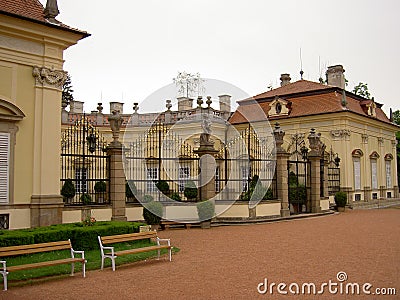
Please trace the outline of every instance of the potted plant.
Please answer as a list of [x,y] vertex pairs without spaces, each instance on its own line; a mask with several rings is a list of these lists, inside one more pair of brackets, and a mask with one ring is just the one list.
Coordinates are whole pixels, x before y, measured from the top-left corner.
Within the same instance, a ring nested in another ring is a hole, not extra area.
[[106,195],[106,191],[107,187],[106,182],[102,181],[97,181],[94,186],[94,190],[96,195],[96,199],[97,203],[104,203],[104,202]]
[[83,193],[80,198],[81,203],[84,205],[89,205],[92,201],[92,199],[90,195],[86,193]]
[[334,198],[336,205],[337,209],[339,212],[343,212],[345,211],[345,207],[347,203],[347,194],[344,192],[343,192],[340,191],[335,194]]
[[147,224],[151,226],[152,230],[158,230],[163,214],[163,206],[161,202],[155,201],[150,201],[143,206],[143,217]]
[[159,180],[156,184],[156,186],[159,191],[165,195],[168,195],[170,190],[169,189],[169,185],[167,181],[163,180]]
[[190,180],[186,182],[184,189],[184,194],[188,201],[195,201],[195,198],[196,200],[198,194],[198,190],[196,184],[191,180]]
[[203,201],[196,203],[199,220],[200,220],[201,228],[210,228],[211,226],[211,219],[214,217],[215,213],[215,204],[210,200],[205,200],[207,201]]
[[137,195],[137,189],[135,184],[133,180],[128,180],[126,183],[125,189],[126,197],[128,200],[129,201],[133,201],[135,198],[136,193]]
[[70,203],[72,202],[72,198],[75,196],[76,190],[75,192],[75,187],[73,183],[72,179],[67,179],[64,183],[61,190],[61,194],[63,197],[65,202]]

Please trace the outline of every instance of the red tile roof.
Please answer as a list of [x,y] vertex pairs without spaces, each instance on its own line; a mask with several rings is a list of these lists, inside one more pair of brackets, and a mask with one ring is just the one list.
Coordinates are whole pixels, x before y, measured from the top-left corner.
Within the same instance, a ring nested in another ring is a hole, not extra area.
[[44,14],[44,8],[41,3],[37,0],[0,0],[0,13],[6,13],[6,14],[24,18],[47,25],[52,27],[56,27],[64,30],[71,31],[81,34],[85,37],[90,36],[87,32],[72,28],[60,22],[54,24],[45,19]]
[[17,15],[22,16],[42,22],[46,22],[46,19],[44,17],[44,8],[41,3],[37,0],[0,0],[0,10],[11,13]]
[[[261,121],[267,116],[270,108],[269,106],[276,96],[280,97],[289,102],[289,115],[275,116],[269,116],[269,120],[298,117],[321,114],[348,111],[369,117],[362,106],[366,101],[350,92],[346,92],[346,107],[342,106],[342,89],[304,80],[301,80],[258,95],[253,98],[255,100],[247,99],[238,102],[240,106],[233,114],[229,121],[233,124],[246,123],[249,121]],[[376,108],[376,119],[387,123],[391,123],[378,104]]]

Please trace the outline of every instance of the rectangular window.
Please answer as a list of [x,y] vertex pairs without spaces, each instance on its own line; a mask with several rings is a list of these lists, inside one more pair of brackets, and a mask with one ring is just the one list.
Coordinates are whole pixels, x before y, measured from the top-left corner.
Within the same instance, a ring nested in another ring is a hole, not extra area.
[[158,168],[156,167],[149,167],[151,168],[147,168],[147,185],[146,187],[148,192],[155,192],[157,191],[156,182],[158,181],[159,175]]
[[378,200],[378,193],[372,193],[372,199],[376,200],[377,198]]
[[392,184],[391,169],[391,162],[390,160],[386,160],[385,162],[386,168],[386,187],[388,188],[392,188]]
[[392,193],[391,192],[387,192],[387,198],[392,198]]
[[354,158],[353,164],[354,166],[354,186],[355,190],[361,190],[361,169],[360,158]]
[[355,201],[361,201],[361,194],[356,194],[354,195],[355,197]]
[[0,203],[9,203],[9,173],[10,153],[10,133],[0,133]]
[[217,166],[215,172],[215,191],[217,194],[220,190],[220,167]]
[[378,185],[377,170],[377,161],[376,159],[372,159],[371,162],[371,181],[372,189],[378,189]]
[[0,230],[9,229],[9,214],[0,214]]
[[190,168],[188,167],[179,167],[179,175],[178,173],[179,179],[178,177],[179,192],[184,192],[185,185],[188,180],[189,180],[190,176]]
[[241,167],[241,171],[242,185],[242,191],[247,191],[248,189],[248,184],[250,176],[250,171],[249,167]]
[[83,167],[81,168],[76,168],[75,171],[75,184],[76,192],[79,193],[86,193],[87,191],[87,168]]

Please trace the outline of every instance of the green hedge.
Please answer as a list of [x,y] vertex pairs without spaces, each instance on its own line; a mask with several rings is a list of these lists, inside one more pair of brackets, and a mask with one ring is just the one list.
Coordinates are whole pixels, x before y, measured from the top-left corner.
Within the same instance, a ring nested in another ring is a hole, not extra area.
[[0,231],[0,247],[13,246],[19,245],[41,243],[71,239],[71,242],[75,250],[84,250],[99,249],[97,235],[104,236],[122,234],[135,232],[139,232],[139,226],[145,225],[141,223],[137,223],[118,221],[112,221],[110,222],[97,222],[92,226],[84,226],[80,223],[62,224],[30,229],[4,231]]

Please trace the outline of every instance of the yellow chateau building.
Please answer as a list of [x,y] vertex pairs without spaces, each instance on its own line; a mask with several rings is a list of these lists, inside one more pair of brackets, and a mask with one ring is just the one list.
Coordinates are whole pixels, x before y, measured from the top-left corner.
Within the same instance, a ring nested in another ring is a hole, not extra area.
[[49,1],[46,10],[37,0],[1,0],[0,5],[0,211],[2,228],[15,228],[39,226],[62,221],[63,200],[60,194],[60,147],[59,143],[61,136],[61,89],[67,75],[63,70],[63,51],[89,35],[59,22],[55,18],[58,14],[57,1]]
[[[178,98],[178,111],[171,111],[171,101],[167,100],[166,107],[156,114],[139,113],[136,102],[133,114],[124,114],[122,102],[110,102],[110,111],[119,111],[122,117],[120,140],[124,143],[123,161],[126,179],[134,181],[137,198],[150,194],[158,200],[164,201],[153,184],[159,180],[166,180],[173,191],[185,201],[183,190],[185,183],[199,172],[198,168],[201,142],[201,133],[211,129],[211,135],[215,165],[213,187],[220,219],[241,219],[286,216],[285,203],[289,203],[289,213],[327,211],[333,195],[339,188],[347,193],[349,204],[379,199],[398,198],[395,132],[399,130],[384,114],[379,103],[363,98],[345,90],[344,69],[340,65],[327,68],[327,84],[301,80],[292,83],[289,74],[282,74],[280,87],[238,102],[240,107],[232,113],[230,95],[220,95],[218,101],[219,109],[210,108],[211,99]],[[0,5],[0,228],[22,228],[80,221],[90,210],[97,220],[109,220],[115,217],[114,192],[110,192],[110,157],[106,147],[113,139],[109,121],[114,115],[104,114],[102,103],[90,113],[84,114],[82,102],[61,103],[61,88],[66,79],[66,73],[63,69],[63,51],[90,34],[68,27],[55,19],[58,13],[56,1],[48,1],[45,9],[35,0],[2,0]],[[311,148],[309,142],[310,135],[321,139],[321,165],[318,169],[321,191],[311,204],[310,188],[311,176],[307,156]],[[251,208],[245,197],[251,180],[255,175],[260,176],[261,183],[270,187],[269,197]],[[116,191],[124,196],[119,215],[130,221],[142,219],[142,207],[133,197],[125,197],[125,189]],[[164,217],[172,219],[196,219],[196,205],[180,206],[165,201]],[[275,167],[274,135],[280,135],[284,131],[283,150],[286,160]],[[61,197],[61,189],[70,178],[73,182],[75,196]],[[291,195],[291,191],[299,191],[304,187],[308,195],[301,201]],[[297,186],[288,187],[292,174],[298,177]],[[242,199],[227,210],[223,203],[238,199]],[[266,117],[273,128],[267,126]],[[106,189],[100,189],[102,181]]]

